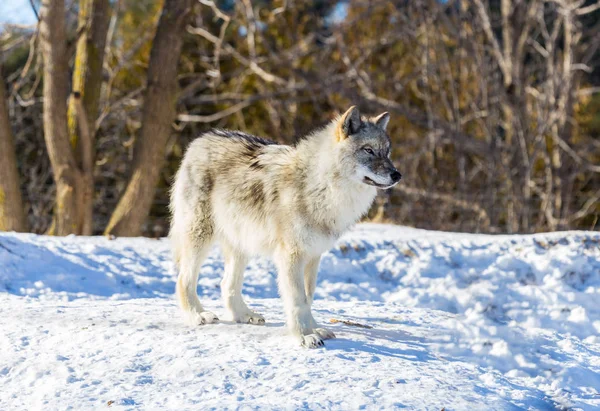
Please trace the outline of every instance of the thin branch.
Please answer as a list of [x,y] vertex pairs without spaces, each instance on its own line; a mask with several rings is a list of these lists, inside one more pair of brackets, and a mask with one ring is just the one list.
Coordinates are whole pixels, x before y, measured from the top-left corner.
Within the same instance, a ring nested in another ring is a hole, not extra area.
[[600,1],[597,1],[596,3],[589,6],[580,8],[576,10],[575,9],[575,14],[579,16],[585,15],[593,12],[600,9]]
[[234,105],[226,109],[211,115],[206,116],[200,115],[181,114],[176,118],[180,121],[185,122],[208,123],[216,121],[233,114],[252,104],[252,100],[247,100]]
[[582,96],[589,96],[598,93],[600,93],[600,87],[591,87],[587,88],[581,89],[577,91],[577,96],[581,97]]
[[[261,77],[264,81],[281,85],[287,85],[287,81],[282,78],[267,72],[263,69],[254,61],[249,60],[238,52],[235,48],[228,44],[224,44],[223,49],[233,56],[237,60],[242,64],[250,69],[254,73]],[[188,26],[187,30],[192,34],[199,35],[216,45],[220,43],[218,38],[202,28]]]
[[33,0],[30,0],[30,5],[35,15],[38,22],[40,22],[40,17],[38,12],[35,7]]
[[589,198],[584,204],[581,209],[566,219],[567,224],[571,223],[579,219],[586,217],[589,213],[592,208],[593,207],[597,206],[600,199],[600,190],[598,190],[595,195]]
[[506,64],[503,54],[497,39],[494,33],[487,10],[485,6],[481,0],[476,0],[474,1],[477,6],[478,13],[480,17],[482,26],[488,40],[492,45],[494,55],[501,70],[505,78],[509,78],[510,74],[511,73],[507,73]]
[[583,166],[587,169],[595,173],[600,173],[600,166],[591,164],[576,153],[564,140],[553,133],[550,134],[552,138],[558,145],[562,149],[578,164]]

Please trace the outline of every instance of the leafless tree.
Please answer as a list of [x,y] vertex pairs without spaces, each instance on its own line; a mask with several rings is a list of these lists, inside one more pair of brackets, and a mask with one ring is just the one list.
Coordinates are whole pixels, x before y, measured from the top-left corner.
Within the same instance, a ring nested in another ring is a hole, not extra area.
[[76,161],[70,144],[67,123],[67,102],[69,79],[64,0],[44,0],[42,3],[40,33],[44,72],[44,106],[43,110],[44,126],[44,135],[56,185],[56,203],[54,209],[54,223],[49,232],[58,235],[77,234],[79,230],[80,216],[80,202],[82,183],[82,177],[77,167]]
[[177,74],[178,62],[183,42],[183,36],[191,10],[191,0],[166,0],[163,8],[154,39],[149,63],[140,134],[135,143],[132,170],[127,186],[106,228],[105,233],[126,236],[140,235],[154,198],[158,178],[164,161],[166,145],[171,133],[171,124],[176,115],[175,108],[177,89]]
[[[12,132],[5,92],[5,85],[2,76],[0,75],[0,151],[2,154],[2,161],[0,161],[0,231],[18,231],[22,232],[27,230],[27,226],[20,188],[13,132]],[[2,72],[2,66],[0,63],[0,73]]]
[[[68,109],[68,120],[69,138],[72,146],[76,148],[76,159],[81,172],[81,180],[82,200],[80,205],[81,221],[80,233],[84,235],[91,235],[93,231],[94,168],[95,150],[94,138],[95,130],[94,126],[99,112],[99,102],[103,77],[102,73],[106,40],[110,17],[110,5],[108,0],[80,0],[79,5],[77,44],[73,74],[73,90],[81,96],[81,104],[78,108],[79,98],[71,99]],[[79,134],[82,127],[85,131],[85,136]]]

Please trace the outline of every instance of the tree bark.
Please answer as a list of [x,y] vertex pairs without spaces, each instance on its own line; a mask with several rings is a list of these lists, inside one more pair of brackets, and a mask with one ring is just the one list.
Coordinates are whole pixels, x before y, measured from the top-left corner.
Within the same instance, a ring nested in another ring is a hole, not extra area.
[[[84,235],[91,235],[93,231],[93,199],[94,189],[93,170],[95,154],[94,137],[94,124],[97,118],[102,81],[102,71],[106,39],[110,18],[110,5],[108,0],[80,0],[78,30],[84,30],[78,41],[73,76],[73,91],[81,95],[81,107],[77,110],[78,99],[74,98],[70,100],[68,111],[68,123],[69,137],[71,144],[76,150],[76,155],[82,174],[82,186],[83,192],[81,198],[82,202],[79,209],[80,217],[80,233]],[[87,129],[88,135],[84,136],[79,130],[83,127]],[[91,164],[85,164],[86,159],[91,159]],[[80,124],[81,117],[86,124]],[[87,141],[83,142],[84,137]]]
[[20,189],[13,133],[11,128],[5,91],[5,85],[1,73],[1,64],[0,67],[0,153],[2,153],[2,161],[0,161],[0,231],[14,231],[23,232],[27,231],[27,226]]
[[81,184],[81,177],[70,145],[67,125],[68,65],[66,50],[65,15],[64,0],[42,0],[40,33],[44,71],[44,85],[43,89],[44,101],[43,112],[44,136],[56,184],[56,200],[53,225],[49,233],[59,235],[78,234],[78,188]]
[[150,57],[142,118],[142,127],[134,147],[133,170],[125,190],[108,224],[105,233],[121,236],[139,236],[142,232],[142,227],[149,213],[155,193],[157,183],[164,160],[166,145],[170,135],[172,122],[175,117],[177,82],[177,67],[183,41],[183,36],[191,5],[191,0],[165,0],[155,36]]

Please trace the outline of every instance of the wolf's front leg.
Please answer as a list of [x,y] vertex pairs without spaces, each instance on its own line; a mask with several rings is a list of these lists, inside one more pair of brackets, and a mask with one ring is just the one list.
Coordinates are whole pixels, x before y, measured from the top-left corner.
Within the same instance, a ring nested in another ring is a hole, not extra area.
[[323,340],[314,330],[314,319],[313,319],[305,290],[304,275],[304,271],[306,263],[304,257],[297,252],[281,249],[275,256],[275,261],[278,271],[278,279],[280,291],[283,301],[288,327],[293,335],[300,341],[302,346],[309,348],[316,348],[324,345]]
[[[305,290],[308,303],[310,307],[313,301],[316,285],[319,265],[321,256],[310,258],[305,267],[304,279],[305,283]],[[327,328],[321,327],[318,325],[311,312],[311,325],[313,332],[319,335],[323,340],[335,338],[335,334]]]

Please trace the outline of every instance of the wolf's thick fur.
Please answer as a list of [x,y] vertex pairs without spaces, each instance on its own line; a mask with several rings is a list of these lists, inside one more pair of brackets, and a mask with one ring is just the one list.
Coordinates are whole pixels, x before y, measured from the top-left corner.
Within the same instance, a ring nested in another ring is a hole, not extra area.
[[361,118],[356,108],[352,107],[340,118],[303,139],[295,146],[286,146],[236,131],[213,130],[196,139],[188,148],[176,177],[171,196],[172,223],[170,234],[179,271],[176,293],[183,312],[192,324],[214,323],[219,318],[203,309],[196,292],[199,269],[214,240],[220,242],[225,260],[224,276],[221,285],[222,296],[230,319],[240,323],[264,324],[264,318],[247,307],[241,296],[243,273],[249,257],[260,254],[272,257],[278,270],[278,281],[289,328],[305,347],[323,346],[323,339],[335,337],[331,331],[318,326],[310,311],[321,254],[332,246],[341,234],[367,212],[376,195],[376,188],[392,187],[401,177],[389,160],[390,142],[385,130],[390,115],[385,113],[373,119]]

